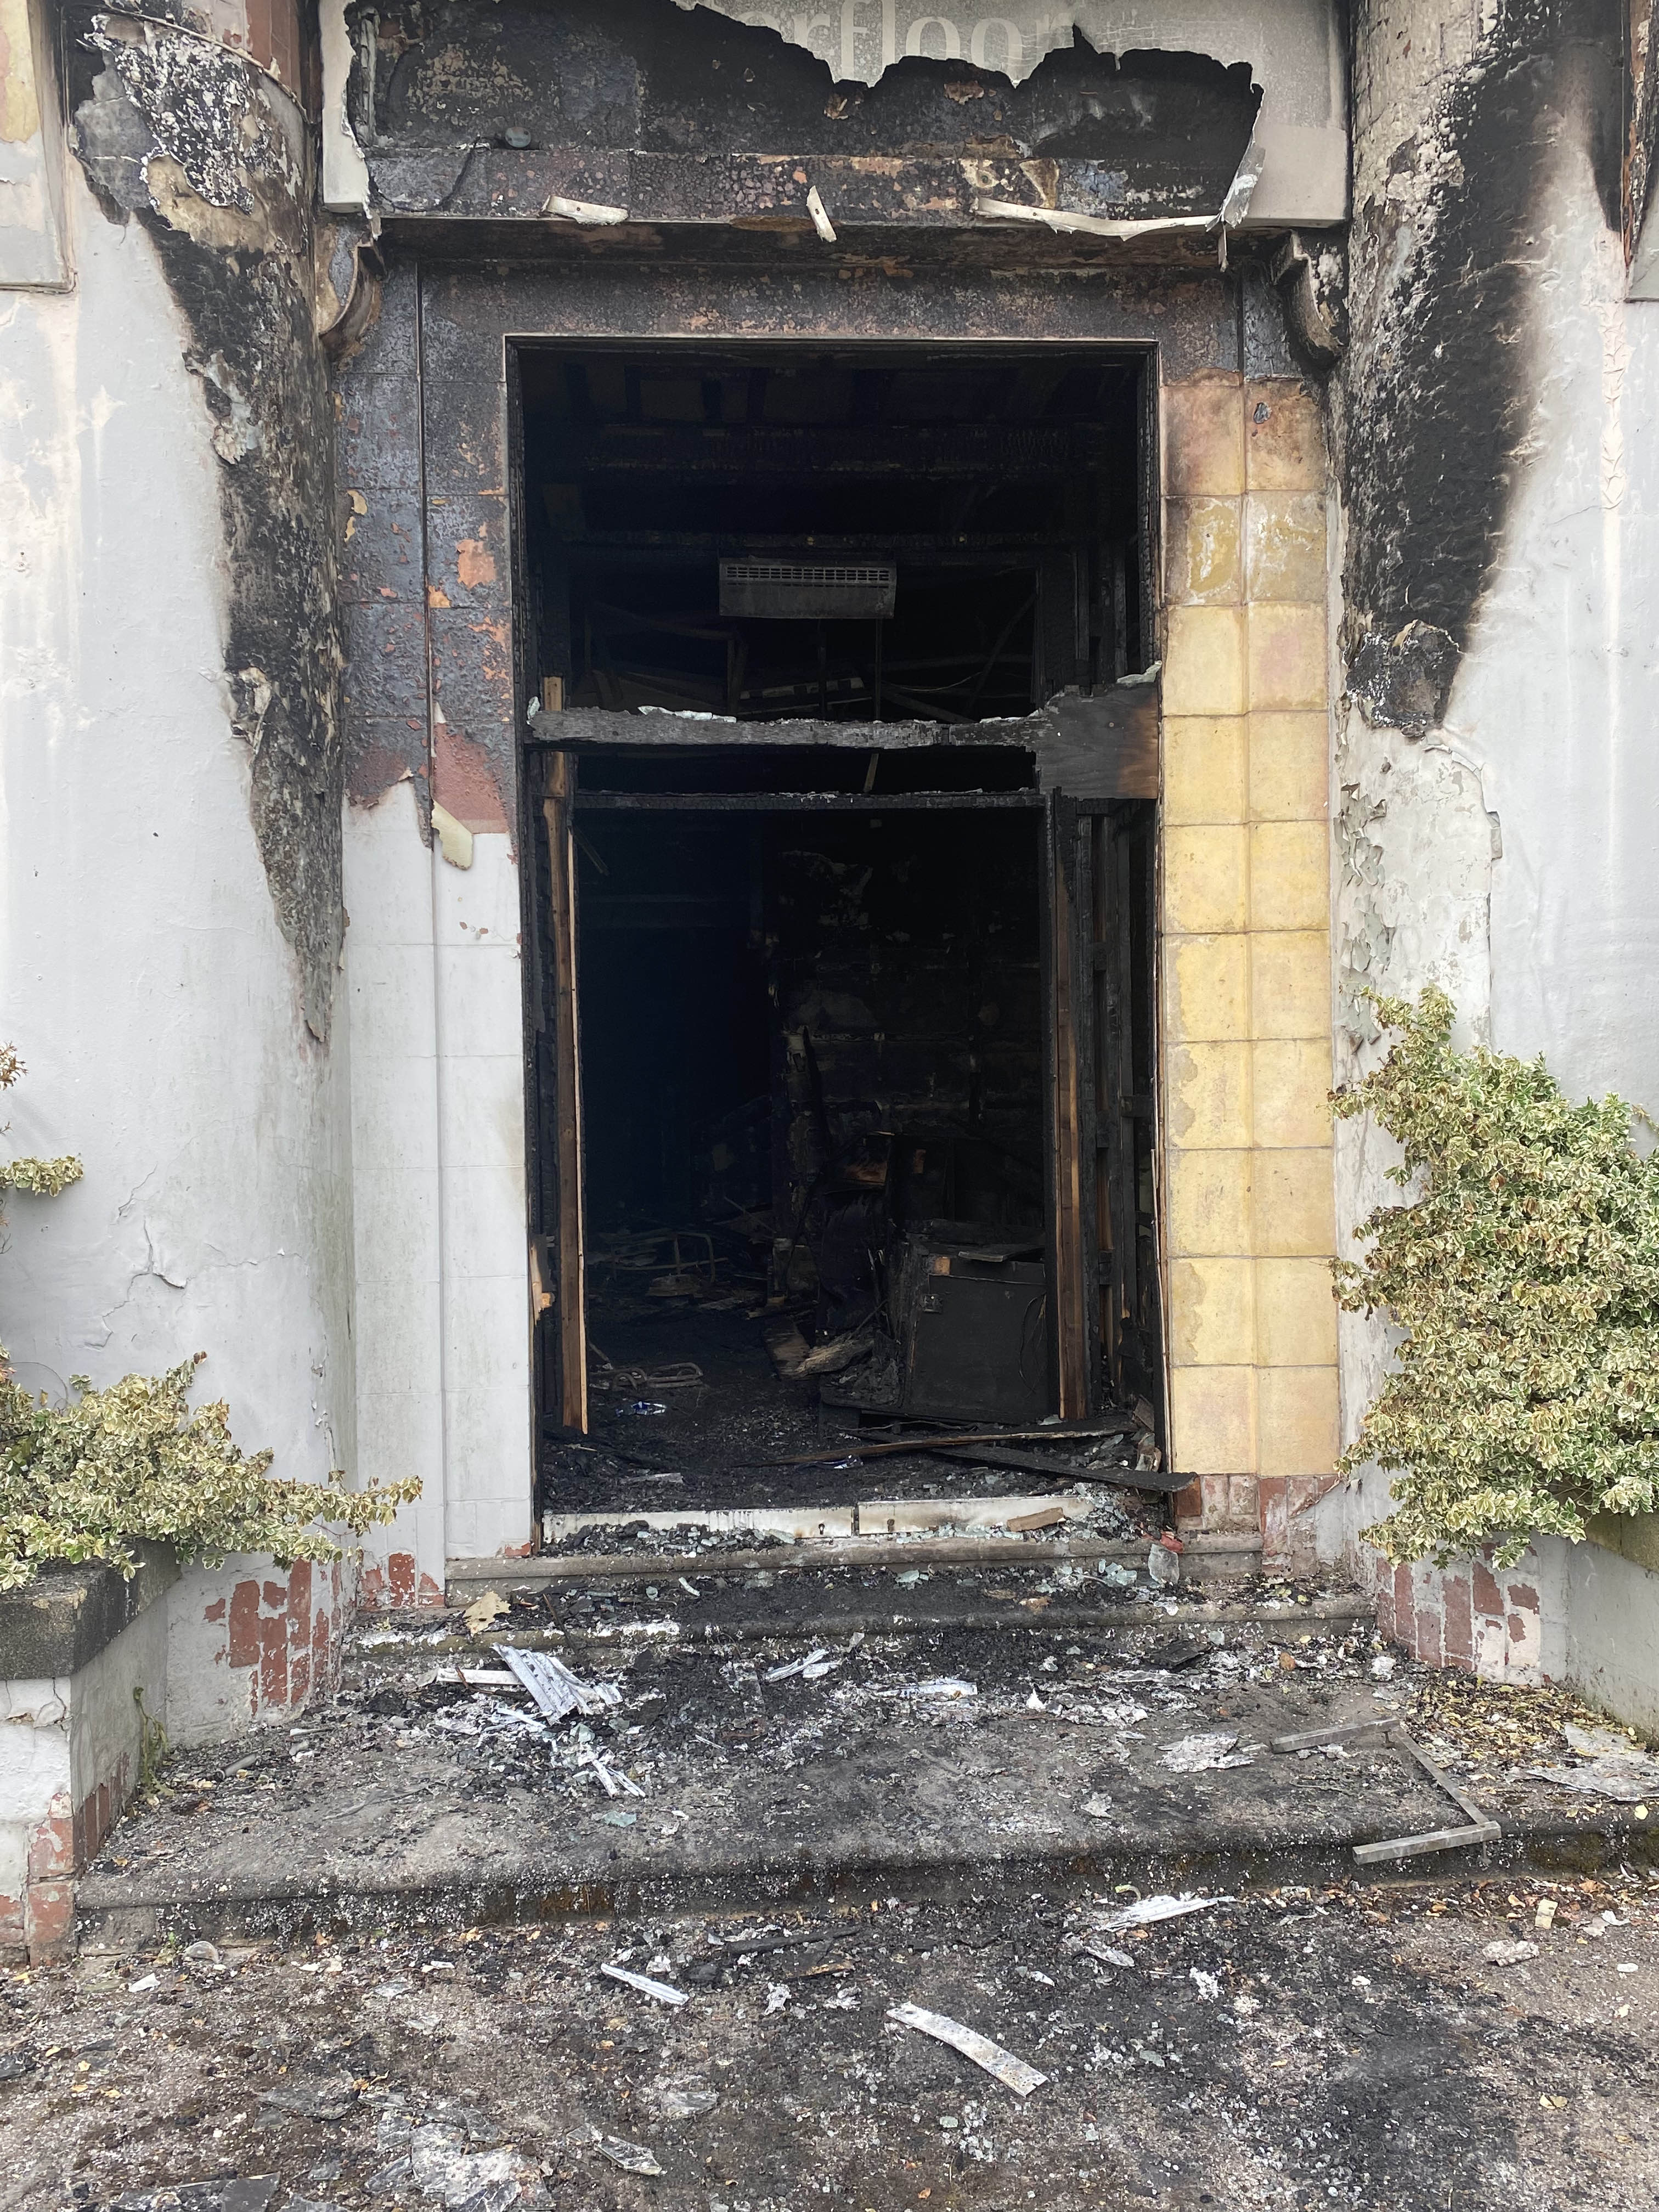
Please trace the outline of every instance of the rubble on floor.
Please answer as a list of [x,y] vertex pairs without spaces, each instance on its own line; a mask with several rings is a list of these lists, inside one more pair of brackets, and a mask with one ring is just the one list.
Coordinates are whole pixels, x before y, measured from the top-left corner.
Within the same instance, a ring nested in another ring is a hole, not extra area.
[[[1481,1781],[1433,1726],[1437,1678],[1403,1662],[1379,1680],[1374,1626],[1352,1595],[1271,1582],[1183,1587],[1171,1598],[1114,1560],[1044,1565],[711,1574],[698,1583],[574,1590],[514,1605],[477,1639],[454,1636],[455,1620],[365,1627],[348,1656],[341,1693],[286,1733],[264,1731],[224,1754],[198,1753],[111,1839],[80,1892],[83,1926],[129,1936],[149,1927],[205,1937],[426,1918],[637,1907],[641,1899],[714,1904],[741,1895],[781,1905],[880,1871],[908,1893],[948,1893],[983,1877],[1078,1880],[1131,1861],[1233,1879],[1258,1863],[1339,1866],[1395,1838],[1469,1839],[1447,1828],[1444,1790],[1388,1731],[1424,1725],[1431,1751],[1516,1850],[1583,1833],[1601,1849],[1648,1850],[1648,1808],[1608,1806],[1507,1770]],[[538,1651],[558,1656],[569,1705],[550,1713],[519,1682]],[[1361,1723],[1389,1724],[1303,1759],[1269,1748],[1285,1735]]]
[[[72,1963],[0,1978],[0,2159],[9,2204],[106,2212],[802,2212],[812,2203],[1080,2211],[1131,2203],[1154,2212],[1289,2212],[1314,2205],[1417,2212],[1503,2202],[1530,2212],[1574,2202],[1620,2212],[1652,2205],[1659,2059],[1659,1884],[1616,1866],[1601,1878],[1565,1873],[1380,1886],[1353,1881],[1135,1901],[1136,1883],[1092,1891],[986,1879],[957,1900],[908,1900],[873,1882],[811,1910],[585,1917],[555,1925],[450,1926],[186,1949],[174,1942],[89,1950]],[[1022,2096],[959,2050],[902,2023],[909,2007],[968,2030],[1043,2079]],[[606,1970],[672,1984],[688,2001],[670,2008]]]

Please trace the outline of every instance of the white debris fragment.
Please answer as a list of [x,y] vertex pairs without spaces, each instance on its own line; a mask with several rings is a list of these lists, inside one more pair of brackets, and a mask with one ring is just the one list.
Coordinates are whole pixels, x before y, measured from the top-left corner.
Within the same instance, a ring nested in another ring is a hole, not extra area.
[[549,1720],[558,1720],[574,1710],[587,1716],[621,1703],[621,1690],[612,1682],[585,1683],[551,1653],[497,1644],[496,1652]]
[[1640,1748],[1626,1732],[1605,1727],[1583,1727],[1570,1723],[1565,1724],[1563,1732],[1570,1749],[1578,1756],[1592,1759],[1606,1757],[1624,1759],[1642,1757]]
[[768,1671],[762,1679],[766,1682],[770,1683],[807,1674],[809,1669],[817,1668],[821,1671],[828,1671],[819,1664],[830,1657],[826,1646],[814,1650],[800,1659],[783,1663]]
[[1205,1898],[1184,1892],[1178,1895],[1161,1893],[1137,1900],[1130,1905],[1109,1911],[1094,1923],[1097,1932],[1119,1933],[1191,1914],[1236,1901],[1230,1893]]
[[1120,1969],[1133,1967],[1135,1962],[1131,1955],[1117,1948],[1085,1944],[1082,1948],[1087,1954],[1101,1962]]
[[562,218],[585,226],[616,226],[628,222],[628,210],[614,205],[581,201],[555,194],[550,196],[542,209],[543,215]]
[[887,2017],[952,2047],[1023,2098],[1029,2095],[1049,2078],[983,2035],[946,2016],[906,2002],[890,2008]]
[[772,1983],[768,1984],[763,2016],[769,2016],[783,2011],[789,2002],[791,1993],[787,1984],[781,1983]]
[[1220,1982],[1217,1976],[1195,1966],[1188,1969],[1188,1978],[1193,1984],[1200,1997],[1206,2002],[1216,2002],[1220,1996]]
[[1188,1735],[1164,1747],[1160,1754],[1162,1765],[1174,1771],[1188,1773],[1248,1766],[1254,1762],[1255,1750],[1237,1751],[1239,1739],[1237,1733],[1207,1732]]
[[451,2208],[484,2203],[506,2209],[544,2200],[527,2159],[512,2144],[473,2153],[466,2149],[466,2137],[459,2129],[436,2123],[415,2127],[407,2136],[408,2181],[422,2195]]
[[665,2078],[648,2087],[643,2094],[645,2101],[664,2121],[680,2122],[697,2118],[715,2108],[719,2102],[718,2093],[699,2076]]
[[600,1966],[600,1973],[660,2002],[677,2008],[690,2002],[688,1994],[665,1983],[632,1971],[615,1963],[606,1962]]
[[950,1700],[971,1698],[978,1696],[976,1685],[957,1678],[937,1677],[904,1686],[899,1693],[910,1697],[932,1699]]
[[595,2146],[600,2155],[609,2162],[629,2172],[659,2178],[664,2171],[653,2152],[647,2147],[595,2130]]
[[808,191],[805,204],[815,230],[820,240],[826,244],[836,243],[836,234],[817,186],[813,186]]
[[592,1769],[608,1796],[614,1798],[625,1793],[642,1799],[646,1792],[624,1772],[611,1766],[597,1749],[590,1747],[584,1753],[580,1763]]
[[463,1618],[469,1632],[477,1636],[508,1614],[510,1607],[499,1592],[490,1589],[465,1609]]
[[1177,1586],[1181,1577],[1180,1553],[1172,1547],[1160,1542],[1151,1546],[1146,1565],[1147,1574],[1155,1586],[1169,1589]]
[[1488,1964],[1503,1966],[1514,1966],[1538,1957],[1540,1947],[1534,1942],[1518,1939],[1510,1941],[1499,1940],[1490,1942],[1484,1948],[1483,1957]]

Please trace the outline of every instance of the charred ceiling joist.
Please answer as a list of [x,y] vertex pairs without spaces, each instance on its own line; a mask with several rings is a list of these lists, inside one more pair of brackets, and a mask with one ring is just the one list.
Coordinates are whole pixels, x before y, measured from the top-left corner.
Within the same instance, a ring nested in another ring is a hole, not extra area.
[[217,459],[228,579],[225,665],[235,726],[250,749],[252,819],[279,925],[296,956],[306,1026],[325,1040],[343,927],[341,888],[342,768],[336,703],[340,661],[335,607],[331,415],[313,320],[309,159],[304,117],[276,83],[249,62],[186,27],[119,13],[74,15],[70,82],[74,148],[100,204],[112,222],[137,219],[148,233],[190,335],[185,360],[199,383]]

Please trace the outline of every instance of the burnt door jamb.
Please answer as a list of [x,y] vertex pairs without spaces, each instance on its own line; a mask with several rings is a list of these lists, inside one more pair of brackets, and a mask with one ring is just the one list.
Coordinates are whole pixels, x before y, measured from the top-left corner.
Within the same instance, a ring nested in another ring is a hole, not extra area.
[[1049,1290],[1057,1408],[1062,1418],[1081,1418],[1090,1412],[1095,1395],[1093,1356],[1085,1291],[1079,1031],[1076,1012],[1080,985],[1086,988],[1087,970],[1078,963],[1078,841],[1075,806],[1053,795],[1045,811],[1045,884],[1043,943],[1044,1061],[1048,1123]]
[[557,1344],[557,1401],[560,1423],[566,1430],[586,1434],[588,1418],[581,1113],[576,955],[576,875],[572,829],[573,762],[569,753],[555,751],[545,759],[543,809],[549,848],[548,948],[550,957],[548,986],[552,1003],[557,1208],[552,1262],[553,1327]]

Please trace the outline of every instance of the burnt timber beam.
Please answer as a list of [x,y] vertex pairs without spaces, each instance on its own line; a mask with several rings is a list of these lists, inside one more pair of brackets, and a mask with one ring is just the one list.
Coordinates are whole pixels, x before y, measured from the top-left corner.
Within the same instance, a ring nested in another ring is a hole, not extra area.
[[[662,711],[635,713],[583,708],[538,715],[529,726],[532,750],[759,748],[836,746],[870,752],[993,745],[1028,750],[1035,756],[1041,792],[1059,791],[1079,799],[1157,799],[1159,790],[1158,686],[1146,682],[1094,693],[1061,695],[1034,715],[964,724],[815,720],[749,721]],[[943,796],[983,806],[989,798],[952,793],[929,796],[933,805]],[[1034,793],[997,793],[996,803],[1029,803]],[[902,795],[876,794],[876,810],[895,806]],[[727,805],[738,803],[738,795],[707,794]]]
[[763,813],[826,812],[887,814],[901,811],[1038,810],[1044,804],[1040,791],[944,792],[871,794],[803,791],[776,793],[693,793],[578,792],[574,803],[577,812],[718,812],[746,811]]

